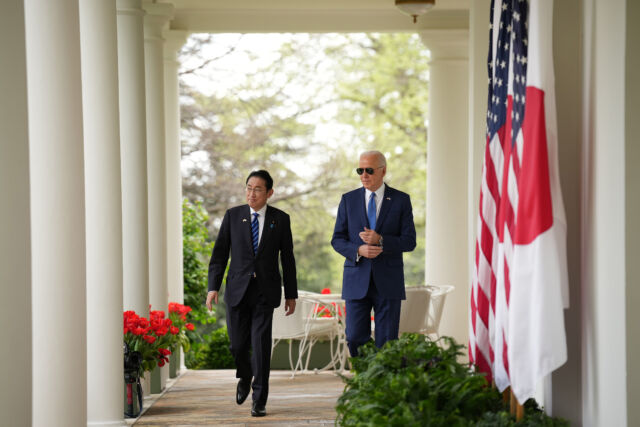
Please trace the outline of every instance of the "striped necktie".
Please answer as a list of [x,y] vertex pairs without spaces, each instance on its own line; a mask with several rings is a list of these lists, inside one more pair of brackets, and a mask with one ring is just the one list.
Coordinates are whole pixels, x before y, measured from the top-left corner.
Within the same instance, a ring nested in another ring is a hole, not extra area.
[[369,199],[367,217],[368,215],[369,227],[371,230],[375,230],[376,226],[376,206],[375,199],[376,193],[372,192]]
[[259,241],[259,223],[258,219],[259,213],[255,212],[256,213],[253,213],[254,218],[251,224],[252,235],[254,254],[257,254],[258,247]]

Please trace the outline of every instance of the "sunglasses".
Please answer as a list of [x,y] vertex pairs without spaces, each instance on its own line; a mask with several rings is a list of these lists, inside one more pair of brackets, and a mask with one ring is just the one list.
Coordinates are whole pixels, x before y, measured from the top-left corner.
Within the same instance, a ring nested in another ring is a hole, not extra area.
[[375,170],[376,169],[380,169],[385,167],[383,166],[379,166],[381,167],[373,168],[369,167],[365,168],[356,168],[356,172],[358,175],[362,175],[365,172],[370,175],[373,175]]

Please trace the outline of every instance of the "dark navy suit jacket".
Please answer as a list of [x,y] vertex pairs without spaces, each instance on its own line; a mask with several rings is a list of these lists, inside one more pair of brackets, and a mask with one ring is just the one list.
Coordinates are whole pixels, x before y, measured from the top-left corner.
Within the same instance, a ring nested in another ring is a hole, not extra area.
[[378,293],[382,298],[393,299],[405,299],[403,263],[402,253],[412,251],[416,245],[416,234],[411,203],[409,195],[386,185],[382,204],[376,223],[376,232],[383,237],[383,253],[372,259],[362,257],[356,262],[358,247],[365,243],[359,238],[359,233],[368,227],[364,187],[354,190],[343,195],[338,210],[332,241],[333,248],[345,257],[343,277],[342,298],[347,300],[364,298],[367,293],[371,277],[373,277]]
[[[238,305],[245,293],[251,278],[254,274],[259,289],[269,305],[276,307],[280,305],[283,285],[286,299],[297,299],[297,285],[295,261],[289,215],[278,209],[267,205],[263,230],[257,253],[254,256],[251,229],[252,218],[248,204],[226,210],[214,247],[209,265],[208,282],[208,291],[220,291],[229,256],[232,255],[228,273],[224,298],[226,303],[231,306]],[[278,261],[279,257],[282,264],[282,278],[279,270]]]

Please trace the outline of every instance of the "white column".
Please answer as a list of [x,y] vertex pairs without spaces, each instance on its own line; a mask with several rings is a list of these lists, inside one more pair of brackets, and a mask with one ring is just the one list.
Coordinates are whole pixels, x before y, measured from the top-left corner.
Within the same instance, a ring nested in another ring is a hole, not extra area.
[[467,252],[469,271],[467,281],[471,283],[475,266],[474,260],[478,218],[479,214],[479,197],[483,162],[486,143],[486,124],[488,85],[487,59],[489,40],[489,33],[488,28],[489,22],[490,0],[477,0],[470,2],[469,21],[470,34],[469,39],[469,121],[468,156],[468,188],[467,225],[468,229]]
[[[166,156],[164,83],[164,39],[162,35],[163,28],[172,16],[173,6],[169,4],[145,4],[144,33],[144,42],[147,121],[147,160],[149,223],[149,298],[152,309],[166,311],[168,303],[167,235]],[[161,369],[162,373],[160,388],[164,388],[168,373],[168,365]],[[152,382],[152,393],[158,391]]]
[[[625,93],[626,0],[612,0],[605,3],[594,0],[584,1],[584,20],[583,39],[584,53],[583,110],[582,127],[584,146],[583,172],[582,263],[582,368],[583,426],[628,426],[627,409],[636,407],[639,402],[628,402],[624,394],[627,389],[625,275]],[[633,325],[633,331],[637,334],[637,325]]]
[[125,310],[135,310],[139,315],[148,316],[149,292],[148,206],[147,191],[146,117],[143,20],[144,12],[141,7],[141,0],[117,0],[118,63],[120,122],[120,136],[122,187],[123,274],[123,298]]
[[469,287],[467,246],[468,164],[468,106],[469,102],[468,87],[468,32],[464,30],[435,30],[420,33],[424,44],[431,50],[428,116],[427,177],[426,254],[425,269],[426,283],[432,285],[453,285],[456,289],[447,296],[439,331],[441,335],[453,336],[459,343],[468,344],[468,291]]
[[181,303],[184,301],[183,290],[182,229],[182,181],[180,165],[181,159],[179,87],[178,70],[180,64],[177,57],[178,53],[188,37],[188,33],[183,31],[165,31],[164,62],[165,104],[166,138],[167,192],[167,217],[168,231],[167,235],[168,257],[168,280],[169,300]]
[[[169,301],[183,303],[184,299],[182,231],[182,192],[180,126],[179,82],[178,74],[179,64],[177,56],[189,33],[182,31],[167,31],[163,34],[165,39],[164,52],[165,111],[166,139],[166,151],[167,179],[166,183],[167,195],[167,250],[168,287]],[[181,351],[179,370],[185,369]]]
[[29,0],[25,6],[29,130],[31,209],[31,228],[33,339],[33,426],[63,427],[86,425],[87,419],[86,329],[85,306],[86,302],[85,215],[80,43],[78,2],[73,0]]
[[117,63],[117,38],[116,5],[114,1],[91,0],[80,2],[80,18],[82,66],[83,103],[85,154],[86,225],[87,265],[87,404],[88,426],[123,426],[123,382],[122,329],[123,283],[122,218]]
[[0,19],[0,92],[0,173],[0,262],[0,286],[2,294],[0,303],[0,338],[0,412],[3,422],[13,426],[32,426],[32,297],[30,209],[29,148],[27,110],[27,93],[24,0],[10,0],[3,3]]

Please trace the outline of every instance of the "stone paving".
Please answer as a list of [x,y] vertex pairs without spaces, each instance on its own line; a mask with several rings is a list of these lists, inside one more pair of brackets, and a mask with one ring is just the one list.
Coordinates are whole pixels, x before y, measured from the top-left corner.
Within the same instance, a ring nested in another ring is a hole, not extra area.
[[206,370],[202,371],[188,370],[176,380],[170,388],[157,398],[134,424],[134,426],[171,426],[175,427],[198,426],[246,426],[250,425],[271,426],[333,426],[336,414],[335,405],[344,388],[343,379],[331,372],[297,374],[292,380],[290,371],[271,371],[269,399],[266,407],[268,416],[260,418],[250,417],[251,396],[240,406],[235,403],[236,378],[234,370]]

